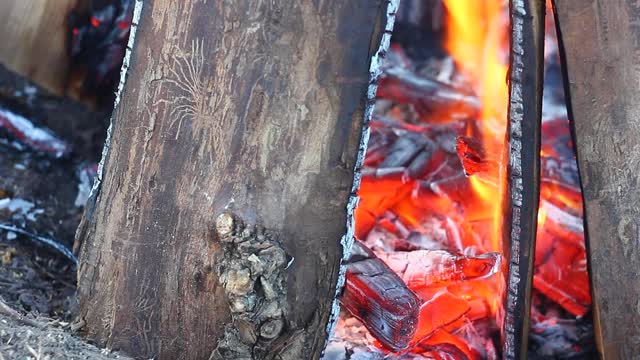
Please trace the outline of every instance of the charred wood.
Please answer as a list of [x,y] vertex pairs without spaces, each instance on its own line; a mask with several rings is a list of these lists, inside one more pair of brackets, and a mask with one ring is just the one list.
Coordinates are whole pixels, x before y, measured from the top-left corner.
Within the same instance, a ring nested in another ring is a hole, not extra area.
[[419,299],[389,267],[370,250],[356,240],[353,246],[352,254],[347,263],[347,268],[345,289],[340,301],[351,314],[362,321],[369,331],[386,347],[394,351],[402,350],[408,347],[416,332],[420,305]]

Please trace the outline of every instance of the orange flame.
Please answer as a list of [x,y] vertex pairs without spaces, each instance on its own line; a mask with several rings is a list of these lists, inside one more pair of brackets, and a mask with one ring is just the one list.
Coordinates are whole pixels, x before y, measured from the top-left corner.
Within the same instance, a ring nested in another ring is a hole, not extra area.
[[[486,153],[503,155],[507,113],[508,91],[506,81],[508,53],[506,46],[508,42],[508,20],[504,11],[505,8],[500,0],[473,1],[443,0],[449,14],[446,24],[445,46],[459,67],[471,82],[482,103],[480,129],[474,129],[479,132],[477,138],[482,140]],[[506,176],[501,166],[489,169],[489,177],[500,180],[498,185],[485,183],[476,176],[470,178],[471,184],[477,196],[486,203],[486,217],[493,219],[489,251],[497,251],[501,250],[502,218],[502,204],[498,199],[502,198]]]

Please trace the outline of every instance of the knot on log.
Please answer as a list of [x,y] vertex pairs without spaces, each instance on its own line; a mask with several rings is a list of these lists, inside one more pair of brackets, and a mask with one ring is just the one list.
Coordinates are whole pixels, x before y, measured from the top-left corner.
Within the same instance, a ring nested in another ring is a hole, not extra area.
[[225,328],[225,335],[219,342],[210,359],[261,359],[271,357],[276,351],[274,345],[279,338],[283,337],[287,327],[286,314],[286,270],[289,257],[278,241],[261,226],[249,226],[235,214],[225,212],[216,219],[215,229],[223,250],[223,257],[219,263],[218,269],[219,279],[227,297],[232,320]]

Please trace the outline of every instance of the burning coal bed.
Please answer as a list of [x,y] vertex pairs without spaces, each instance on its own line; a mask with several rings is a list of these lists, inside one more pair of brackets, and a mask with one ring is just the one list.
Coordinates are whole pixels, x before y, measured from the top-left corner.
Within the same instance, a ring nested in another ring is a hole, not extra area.
[[[503,282],[500,227],[506,121],[509,22],[506,2],[497,0],[477,1],[444,0],[420,1],[402,1],[379,89],[359,192],[360,202],[356,212],[356,239],[347,267],[345,288],[341,298],[341,315],[323,359],[495,359],[500,357],[501,307],[500,287]],[[591,303],[583,226],[582,198],[566,109],[553,16],[547,13],[541,167],[541,193],[535,256],[529,358],[592,358],[595,348],[590,314]]]

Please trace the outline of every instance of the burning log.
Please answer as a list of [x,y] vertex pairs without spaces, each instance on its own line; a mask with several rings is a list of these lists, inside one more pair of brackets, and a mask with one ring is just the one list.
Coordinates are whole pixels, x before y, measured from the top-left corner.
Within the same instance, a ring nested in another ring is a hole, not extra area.
[[426,338],[432,335],[437,331],[463,317],[471,309],[467,301],[451,294],[446,289],[440,291],[427,301],[420,307],[420,312],[417,330],[412,342],[416,344],[423,342]]
[[420,344],[420,348],[429,353],[426,355],[437,356],[436,358],[450,358],[464,360],[472,360],[479,359],[479,355],[472,352],[472,351],[464,340],[453,335],[444,330],[438,330],[430,337]]
[[369,331],[386,347],[394,351],[406,349],[416,333],[420,306],[420,301],[412,291],[408,289],[404,282],[380,259],[371,251],[359,242],[355,240],[351,255],[347,263],[347,267],[345,289],[340,301],[351,314],[362,321]]
[[378,258],[375,254],[360,242],[356,240],[347,267],[345,289],[340,302],[352,315],[361,320],[374,337],[386,347],[395,351],[404,350],[411,344],[416,345],[439,329],[456,321],[466,314],[471,308],[467,301],[453,295],[446,290],[439,291],[420,306],[420,301],[411,290],[419,290],[426,287],[441,287],[457,282],[487,277],[493,275],[499,267],[499,254],[486,254],[478,257],[454,256],[444,251],[418,251],[391,254],[381,253],[382,258]]
[[444,250],[417,250],[408,252],[383,253],[377,254],[391,269],[399,275],[407,286],[414,291],[425,287],[449,285],[457,282],[487,277],[496,273],[500,265],[500,253],[487,253],[477,256],[456,255]]

